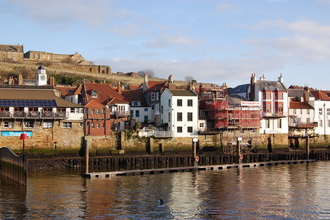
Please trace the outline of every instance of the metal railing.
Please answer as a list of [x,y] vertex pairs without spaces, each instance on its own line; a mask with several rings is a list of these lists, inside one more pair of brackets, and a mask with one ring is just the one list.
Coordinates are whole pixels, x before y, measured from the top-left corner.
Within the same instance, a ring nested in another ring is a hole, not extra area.
[[6,147],[4,147],[0,149],[0,174],[5,177],[10,179],[24,186],[26,186],[27,178],[27,157],[26,155],[20,156],[16,155],[12,150]]

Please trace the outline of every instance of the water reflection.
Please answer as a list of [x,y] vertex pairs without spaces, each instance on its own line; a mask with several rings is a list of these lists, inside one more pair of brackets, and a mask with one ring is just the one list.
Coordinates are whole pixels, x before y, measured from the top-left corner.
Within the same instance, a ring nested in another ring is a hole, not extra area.
[[[222,218],[269,219],[330,219],[330,199],[329,173],[330,163],[326,162],[308,164],[284,165],[211,171],[188,172],[135,176],[118,176],[105,179],[85,179],[80,176],[80,172],[59,172],[33,173],[29,175],[27,188],[23,188],[1,179],[0,186],[0,219],[7,219],[13,218],[20,219],[25,218],[29,219],[40,218],[48,219],[53,218],[72,219],[83,218],[90,219],[99,218],[103,219],[136,218],[181,219],[187,218],[192,219]],[[165,206],[159,207],[157,201],[160,197],[165,202]]]

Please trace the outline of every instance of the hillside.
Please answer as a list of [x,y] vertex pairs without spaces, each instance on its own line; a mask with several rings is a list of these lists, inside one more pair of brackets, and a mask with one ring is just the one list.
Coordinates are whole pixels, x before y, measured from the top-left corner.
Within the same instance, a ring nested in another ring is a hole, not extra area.
[[[119,81],[123,85],[129,84],[137,86],[142,84],[144,80],[142,77],[135,78],[121,75],[113,74],[100,74],[78,71],[75,70],[73,64],[60,63],[58,64],[51,64],[46,65],[47,75],[50,76],[54,76],[58,84],[60,82],[56,79],[63,78],[67,78],[72,80],[63,80],[68,82],[70,82],[66,84],[71,84],[71,82],[75,82],[75,84],[79,84],[83,81],[88,82],[105,82],[110,83],[113,85],[117,85]],[[24,79],[34,79],[37,72],[37,68],[41,65],[40,64],[30,63],[14,63],[0,62],[0,84],[3,84],[4,80],[10,76],[16,77],[21,73]],[[174,81],[179,86],[186,86],[188,82],[182,81]],[[150,81],[164,81],[168,79],[151,78]]]

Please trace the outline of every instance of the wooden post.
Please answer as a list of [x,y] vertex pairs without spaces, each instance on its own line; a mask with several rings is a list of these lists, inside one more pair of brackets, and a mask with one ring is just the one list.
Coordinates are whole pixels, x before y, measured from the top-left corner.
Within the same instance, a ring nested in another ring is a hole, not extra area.
[[89,173],[89,153],[88,144],[87,140],[84,140],[84,151],[85,167],[85,174]]
[[237,162],[239,165],[242,161],[242,157],[241,159],[242,155],[241,154],[240,143],[242,139],[240,136],[237,140]]
[[309,136],[307,133],[306,140],[306,159],[309,159],[310,157],[310,150],[309,147],[310,149],[309,142]]
[[198,159],[196,149],[196,144],[198,141],[198,139],[197,138],[193,138],[192,141],[192,157],[194,166],[197,166],[198,164],[199,157]]

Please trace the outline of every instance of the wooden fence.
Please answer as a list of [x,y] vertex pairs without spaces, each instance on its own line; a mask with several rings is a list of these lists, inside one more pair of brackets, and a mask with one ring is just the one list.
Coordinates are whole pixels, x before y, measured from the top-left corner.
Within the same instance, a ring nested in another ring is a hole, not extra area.
[[24,186],[26,186],[27,178],[27,157],[26,155],[20,156],[16,155],[12,150],[6,147],[4,147],[0,149],[0,175],[1,175],[18,183]]

